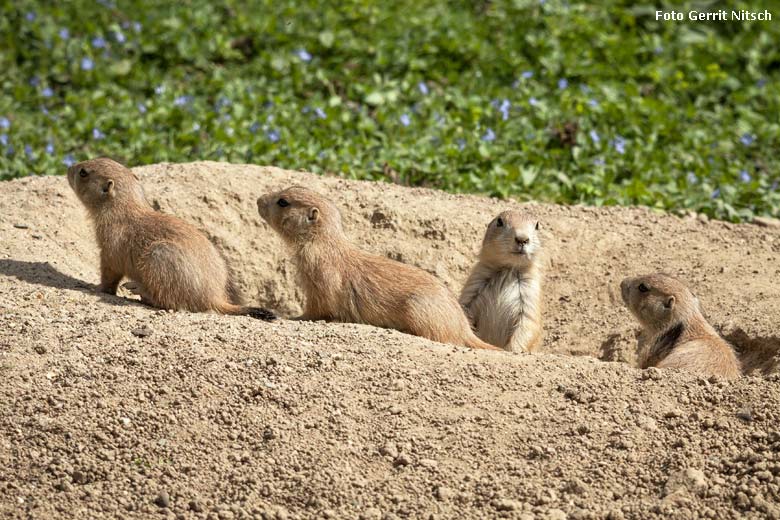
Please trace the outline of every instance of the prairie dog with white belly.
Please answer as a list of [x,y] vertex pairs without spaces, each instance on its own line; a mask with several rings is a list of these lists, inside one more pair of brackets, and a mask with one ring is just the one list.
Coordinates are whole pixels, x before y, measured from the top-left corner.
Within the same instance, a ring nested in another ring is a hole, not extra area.
[[531,352],[539,348],[542,338],[541,302],[543,273],[541,266],[542,242],[539,231],[539,221],[516,211],[504,211],[491,221],[487,228],[477,264],[472,270],[461,292],[460,301],[471,321],[477,336],[484,341],[514,352]]

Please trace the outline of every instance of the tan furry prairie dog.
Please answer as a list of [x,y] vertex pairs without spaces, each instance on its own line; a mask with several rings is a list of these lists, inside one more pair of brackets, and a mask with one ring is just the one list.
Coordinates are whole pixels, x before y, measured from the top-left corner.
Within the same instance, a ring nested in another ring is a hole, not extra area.
[[702,315],[698,300],[682,282],[668,275],[660,273],[624,279],[621,283],[622,297],[626,305],[642,326],[638,343],[639,367],[678,368],[705,375],[715,375],[727,378],[738,378],[741,373],[740,364],[731,345],[722,339]]
[[68,182],[86,208],[93,222],[100,253],[101,291],[116,295],[118,285],[123,278],[129,278],[144,303],[163,309],[198,311],[215,311],[219,313],[248,315],[262,319],[273,319],[274,315],[267,310],[243,306],[224,258],[203,233],[181,219],[155,211],[147,201],[138,178],[129,169],[108,158],[99,158],[72,165],[67,172]]
[[365,252],[349,242],[343,230],[339,209],[325,197],[304,187],[295,186],[263,196],[257,202],[259,214],[282,238],[291,249],[305,298],[304,314],[299,319],[363,323],[386,328],[390,328],[436,341],[475,348],[498,350],[475,336],[455,297],[438,279],[422,270],[390,259]]
[[486,231],[477,263],[471,272],[460,295],[460,302],[470,319],[478,337],[487,342],[514,352],[531,352],[540,346],[542,335],[541,305],[542,281],[541,257],[542,247],[538,220],[517,211],[504,211],[491,221]]

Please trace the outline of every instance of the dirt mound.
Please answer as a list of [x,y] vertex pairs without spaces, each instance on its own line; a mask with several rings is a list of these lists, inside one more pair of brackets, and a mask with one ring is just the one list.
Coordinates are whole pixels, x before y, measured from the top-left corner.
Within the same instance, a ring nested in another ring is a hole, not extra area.
[[[544,353],[536,355],[473,352],[369,326],[281,321],[269,324],[248,318],[155,311],[126,298],[95,294],[98,256],[87,217],[62,177],[31,178],[0,184],[0,516],[11,518],[145,518],[153,515],[184,518],[630,518],[780,518],[780,333],[777,328],[780,311],[780,230],[673,216],[644,209],[528,205],[250,166],[198,163],[137,168],[152,204],[200,226],[229,257],[249,301],[294,316],[301,308],[293,270],[280,241],[258,217],[254,200],[260,193],[296,182],[326,193],[341,206],[348,235],[367,249],[424,268],[458,290],[474,260],[485,225],[501,209],[518,206],[537,215],[550,234],[551,264],[546,283]],[[635,324],[618,300],[621,277],[662,269],[690,282],[712,323],[739,348],[751,375],[732,383],[677,372],[633,369]]]

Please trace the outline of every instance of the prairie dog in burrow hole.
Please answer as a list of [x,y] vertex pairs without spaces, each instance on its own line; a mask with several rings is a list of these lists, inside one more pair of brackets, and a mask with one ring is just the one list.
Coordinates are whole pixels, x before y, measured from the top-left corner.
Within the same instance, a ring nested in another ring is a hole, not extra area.
[[259,214],[279,234],[292,251],[293,261],[297,268],[300,284],[305,296],[304,312],[300,319],[362,323],[401,331],[440,342],[480,349],[500,350],[476,337],[455,297],[445,285],[432,275],[418,268],[363,251],[349,241],[343,230],[340,212],[336,205],[325,197],[304,187],[295,186],[260,197],[257,202]]
[[116,294],[120,281],[127,276],[131,281],[127,286],[142,298],[142,302],[158,308],[198,312],[213,311],[224,314],[245,315],[267,320],[274,319],[274,314],[265,309],[243,306],[232,275],[223,256],[201,231],[181,219],[155,211],[146,199],[139,179],[130,169],[110,159],[98,158],[72,165],[67,172],[68,182],[86,208],[93,223],[100,254],[101,292]]
[[542,339],[541,299],[542,293],[542,242],[537,219],[517,211],[504,211],[490,222],[485,233],[477,264],[472,270],[461,292],[460,301],[472,323],[477,336],[487,342],[513,352],[531,352],[538,348]]
[[723,339],[707,321],[702,314],[698,300],[680,280],[665,274],[657,273],[633,278],[625,278],[621,283],[621,293],[626,306],[643,327],[638,337],[638,363],[640,367],[678,368],[705,375],[715,375],[734,379],[741,375],[740,363],[731,345]]

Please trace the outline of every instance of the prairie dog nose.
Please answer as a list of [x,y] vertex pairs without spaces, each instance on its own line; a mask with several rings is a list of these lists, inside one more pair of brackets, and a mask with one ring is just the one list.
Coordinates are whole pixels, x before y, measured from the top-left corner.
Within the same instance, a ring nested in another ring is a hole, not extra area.
[[526,245],[529,243],[529,239],[527,236],[523,235],[519,235],[515,237],[515,240],[518,245]]

